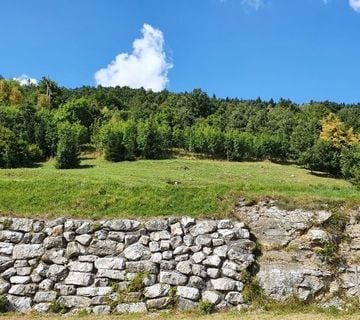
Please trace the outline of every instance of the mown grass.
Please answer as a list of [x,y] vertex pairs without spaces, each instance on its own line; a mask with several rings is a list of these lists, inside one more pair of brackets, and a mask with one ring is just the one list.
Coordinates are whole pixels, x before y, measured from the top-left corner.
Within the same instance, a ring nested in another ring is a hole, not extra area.
[[289,205],[308,206],[316,206],[328,203],[342,203],[346,205],[360,204],[360,191],[354,186],[344,180],[312,175],[310,172],[294,165],[282,165],[269,162],[233,162],[209,160],[178,159],[113,163],[98,159],[83,159],[81,168],[70,170],[56,170],[52,160],[36,168],[14,169],[0,169],[0,214],[5,215],[52,217],[65,216],[100,219],[102,218],[163,216],[168,215],[187,215],[199,217],[206,217],[224,216],[231,210],[239,197],[245,197],[251,199],[269,196]]

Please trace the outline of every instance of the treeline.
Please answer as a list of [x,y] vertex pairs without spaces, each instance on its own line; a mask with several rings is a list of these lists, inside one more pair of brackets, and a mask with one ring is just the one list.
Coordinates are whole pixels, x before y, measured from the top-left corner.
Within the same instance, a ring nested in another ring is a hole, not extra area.
[[110,161],[135,160],[141,158],[155,159],[165,157],[175,148],[183,149],[210,157],[226,159],[233,161],[270,159],[276,161],[295,162],[315,171],[320,171],[349,179],[356,183],[360,183],[360,105],[350,105],[327,102],[313,102],[303,105],[298,105],[289,100],[280,99],[280,101],[246,100],[210,97],[198,88],[189,93],[171,93],[166,90],[158,93],[125,87],[108,88],[98,87],[86,87],[71,89],[60,87],[53,81],[43,78],[37,86],[33,85],[21,86],[16,82],[0,79],[0,167],[12,167],[25,166],[52,157],[56,157],[56,166],[61,169],[77,167],[80,163],[79,156],[82,148],[91,146],[102,152],[105,158]]

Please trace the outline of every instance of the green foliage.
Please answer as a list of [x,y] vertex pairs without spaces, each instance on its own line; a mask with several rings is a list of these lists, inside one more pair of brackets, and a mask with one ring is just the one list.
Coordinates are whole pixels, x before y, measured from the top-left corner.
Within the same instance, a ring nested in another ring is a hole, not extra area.
[[50,313],[63,314],[67,313],[68,312],[68,308],[63,304],[58,301],[60,300],[56,300],[50,304],[49,311]]
[[0,126],[0,168],[12,168],[22,166],[26,164],[28,159],[28,153],[27,155],[26,145],[23,141],[19,141],[14,133],[10,129]]
[[245,277],[242,279],[244,283],[244,287],[242,291],[242,293],[243,299],[245,303],[250,303],[254,305],[259,305],[259,306],[265,302],[267,298],[266,297],[264,293],[264,290],[260,285],[257,279],[248,274],[243,276]]
[[214,312],[215,306],[214,304],[208,301],[200,301],[198,305],[198,309],[200,314],[205,315],[206,315],[210,314]]
[[351,181],[355,184],[360,185],[360,145],[356,145],[349,148],[344,148],[341,153],[341,157],[340,162],[342,175],[347,179]]
[[316,251],[316,252],[322,259],[324,261],[330,264],[337,264],[338,262],[338,254],[337,256],[338,247],[336,243],[332,241],[323,241],[321,245],[323,246]]
[[149,275],[149,273],[147,272],[138,272],[130,282],[128,286],[128,291],[133,292],[139,292],[143,290],[144,286],[145,286],[144,281]]
[[80,163],[80,149],[79,142],[81,133],[83,128],[81,125],[77,124],[64,123],[59,126],[59,140],[57,148],[56,161],[55,165],[57,169],[69,169],[78,167]]
[[8,310],[8,300],[6,296],[7,295],[2,294],[1,296],[0,294],[0,313],[6,313]]
[[2,223],[3,224],[3,228],[5,229],[9,229],[10,228],[12,224],[12,220],[10,219],[5,218]]

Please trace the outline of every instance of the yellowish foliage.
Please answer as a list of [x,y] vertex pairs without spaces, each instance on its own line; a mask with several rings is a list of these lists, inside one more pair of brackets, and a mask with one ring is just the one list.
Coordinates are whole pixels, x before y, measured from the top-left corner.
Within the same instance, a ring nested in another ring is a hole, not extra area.
[[47,95],[43,94],[39,94],[37,98],[37,106],[40,108],[47,108],[49,107],[49,103]]
[[322,130],[320,134],[320,139],[332,142],[336,147],[340,148],[344,146],[354,145],[360,143],[360,136],[355,134],[352,128],[346,128],[346,125],[342,122],[340,118],[335,115],[334,113],[330,113],[327,117],[322,120]]
[[18,87],[14,86],[15,87],[12,87],[10,92],[9,99],[9,103],[12,105],[19,105],[21,102],[22,98],[22,94]]

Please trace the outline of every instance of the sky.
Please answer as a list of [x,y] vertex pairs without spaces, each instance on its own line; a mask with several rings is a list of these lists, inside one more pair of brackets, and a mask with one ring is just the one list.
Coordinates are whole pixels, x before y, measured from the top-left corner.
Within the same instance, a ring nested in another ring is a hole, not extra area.
[[34,0],[0,0],[0,74],[6,78],[16,78],[22,81],[28,77],[34,82],[47,75],[59,84],[70,88],[89,85],[144,87],[156,91],[167,89],[174,92],[182,92],[200,88],[209,94],[224,97],[275,99],[287,98],[302,104],[311,100],[329,100],[349,103],[360,102],[360,0]]

